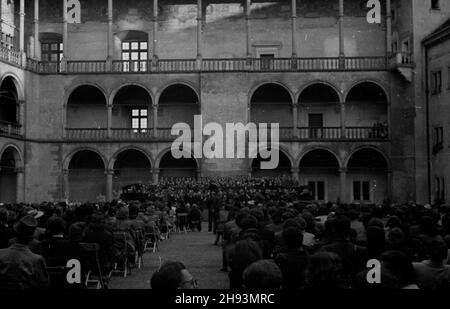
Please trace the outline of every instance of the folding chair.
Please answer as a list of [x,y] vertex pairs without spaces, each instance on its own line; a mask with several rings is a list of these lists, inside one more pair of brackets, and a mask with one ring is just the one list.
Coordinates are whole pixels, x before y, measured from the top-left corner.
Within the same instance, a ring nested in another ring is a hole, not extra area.
[[99,247],[98,243],[79,243],[88,254],[89,258],[89,268],[87,272],[85,283],[86,287],[90,288],[90,285],[95,285],[96,289],[107,289],[107,281],[109,281],[109,277],[105,278],[103,275],[98,255]]
[[159,251],[158,242],[159,244],[159,239],[157,235],[156,230],[158,228],[151,226],[146,226],[145,229],[145,237],[144,252],[151,248],[154,254],[158,249]]
[[[126,277],[128,273],[128,253],[127,240],[126,233],[122,232],[113,232],[113,265],[114,265],[113,269],[112,274],[123,273],[123,276]],[[123,270],[118,269],[119,265],[123,267]]]
[[46,267],[47,272],[49,276],[50,281],[50,285],[49,288],[52,289],[64,289],[69,288],[69,284],[67,281],[67,273],[71,269],[65,266],[56,266],[54,267]]

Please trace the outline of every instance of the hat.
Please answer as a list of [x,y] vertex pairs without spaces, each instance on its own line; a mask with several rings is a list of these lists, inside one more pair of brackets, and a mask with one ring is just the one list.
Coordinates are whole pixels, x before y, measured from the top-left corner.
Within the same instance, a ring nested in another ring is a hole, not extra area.
[[43,216],[44,214],[44,212],[36,210],[37,209],[32,209],[27,212],[27,215],[33,216],[36,220],[37,219]]
[[34,233],[37,226],[37,222],[35,218],[36,217],[29,215],[26,216],[22,217],[19,222],[14,225],[14,229],[18,236],[27,237],[32,237]]

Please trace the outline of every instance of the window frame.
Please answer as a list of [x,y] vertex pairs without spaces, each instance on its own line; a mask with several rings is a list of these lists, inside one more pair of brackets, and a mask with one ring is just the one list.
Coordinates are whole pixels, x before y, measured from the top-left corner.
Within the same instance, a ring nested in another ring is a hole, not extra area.
[[[146,72],[148,67],[148,63],[149,55],[148,48],[149,44],[148,41],[131,40],[121,41],[121,59],[123,63],[122,72]],[[138,44],[138,48],[133,48],[133,44]],[[137,59],[133,59],[135,53],[137,55]],[[129,47],[124,48],[126,43]],[[146,56],[142,57],[145,52]],[[144,44],[145,48],[141,46]],[[129,58],[125,60],[124,58]],[[125,54],[127,57],[124,57]]]
[[[309,178],[305,179],[305,187],[306,185],[309,189],[309,183],[312,182],[314,183],[315,187],[315,196],[313,196],[313,200],[315,201],[322,202],[328,202],[328,182],[326,178],[322,178],[318,177],[320,178]],[[317,187],[318,182],[323,182],[324,186],[324,199],[322,200],[318,199],[318,185]]]
[[[351,194],[353,203],[354,202],[367,203],[373,203],[373,193],[371,189],[370,189],[372,185],[372,181],[369,179],[353,179],[352,182],[351,190],[352,190]],[[360,199],[355,199],[355,183],[359,181],[359,191]],[[367,200],[364,199],[364,183],[368,183],[368,195],[369,199]]]
[[[149,128],[148,123],[148,118],[149,112],[148,108],[132,108],[131,111],[131,129],[132,129],[134,133],[145,133],[147,132]],[[136,128],[135,125],[135,120],[137,120],[138,125]],[[145,121],[146,126],[143,126],[143,121]],[[138,111],[137,115],[135,115],[134,111]],[[145,115],[143,115],[144,110],[145,111]]]

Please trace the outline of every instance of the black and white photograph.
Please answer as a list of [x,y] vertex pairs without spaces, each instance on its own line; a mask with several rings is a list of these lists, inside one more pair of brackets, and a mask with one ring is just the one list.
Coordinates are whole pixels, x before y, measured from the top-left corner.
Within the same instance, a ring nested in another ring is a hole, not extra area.
[[150,290],[161,298],[171,290],[171,305],[193,304],[205,307],[215,304],[277,304],[281,294],[304,295],[313,290],[450,290],[450,0],[0,0],[0,290],[42,291],[68,291],[69,296],[85,290]]

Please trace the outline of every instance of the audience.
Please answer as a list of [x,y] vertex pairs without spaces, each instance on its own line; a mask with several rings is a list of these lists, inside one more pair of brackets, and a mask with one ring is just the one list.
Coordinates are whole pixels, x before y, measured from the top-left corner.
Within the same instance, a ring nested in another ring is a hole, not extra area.
[[[142,186],[148,194],[148,200],[127,202],[119,200],[108,203],[87,203],[83,204],[45,203],[37,205],[0,205],[0,285],[4,287],[45,289],[50,285],[46,267],[64,266],[70,257],[83,260],[83,279],[94,266],[84,243],[98,244],[98,257],[102,272],[109,273],[112,269],[135,266],[135,262],[142,251],[144,234],[150,234],[153,240],[160,241],[167,237],[170,230],[184,230],[184,226],[200,231],[202,219],[209,218],[211,231],[216,233],[214,243],[222,247],[222,271],[228,272],[230,289],[255,288],[286,289],[337,288],[429,289],[448,288],[450,284],[449,248],[450,238],[450,205],[394,204],[386,201],[379,205],[371,205],[332,203],[320,204],[311,201],[309,190],[286,178],[235,178],[163,179],[156,185]],[[151,288],[172,289],[197,288],[197,282],[181,262],[167,262],[152,275]],[[369,271],[367,261],[375,258],[381,262],[381,284],[369,284],[366,277]],[[120,265],[118,241],[118,235],[125,235],[129,265]],[[185,221],[176,220],[177,214],[186,214]],[[207,217],[203,216],[203,211],[208,211]]]

